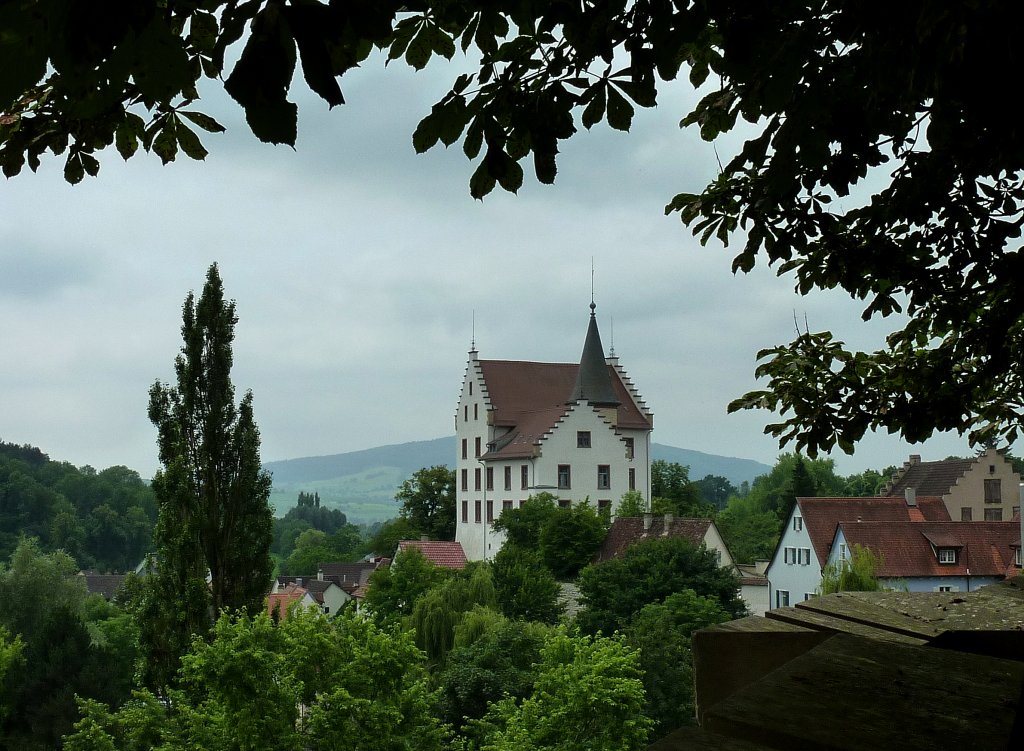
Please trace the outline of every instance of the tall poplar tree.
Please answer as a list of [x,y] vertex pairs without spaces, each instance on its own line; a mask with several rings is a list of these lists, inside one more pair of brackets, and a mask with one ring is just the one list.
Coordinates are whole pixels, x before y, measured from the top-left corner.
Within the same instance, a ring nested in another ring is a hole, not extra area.
[[152,481],[160,509],[155,535],[158,555],[157,568],[143,611],[144,640],[149,654],[149,683],[163,686],[173,677],[179,656],[187,650],[193,634],[207,635],[214,615],[225,608],[246,610],[252,615],[262,609],[271,573],[272,514],[268,501],[271,485],[270,475],[261,469],[259,432],[253,417],[251,391],[237,405],[230,376],[236,315],[234,301],[226,301],[216,263],[208,269],[206,283],[198,303],[191,291],[183,305],[182,348],[175,361],[176,385],[156,382],[150,390],[149,417],[158,430],[159,456],[162,466]]

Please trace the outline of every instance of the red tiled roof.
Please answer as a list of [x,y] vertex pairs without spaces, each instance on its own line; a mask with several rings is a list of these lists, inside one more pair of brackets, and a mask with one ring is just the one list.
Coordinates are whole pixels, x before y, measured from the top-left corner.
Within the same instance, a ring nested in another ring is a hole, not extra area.
[[593,562],[598,563],[621,556],[629,546],[650,539],[656,539],[663,536],[681,537],[697,545],[703,543],[711,523],[710,519],[682,518],[674,518],[669,523],[667,536],[665,533],[665,518],[659,515],[651,518],[650,528],[645,530],[643,517],[617,517],[613,522],[601,547],[594,556]]
[[940,497],[918,497],[916,507],[908,506],[904,497],[798,497],[797,501],[820,566],[824,566],[838,525],[842,522],[868,521],[921,523],[925,520],[950,521],[949,513]]
[[[549,363],[497,360],[479,360],[479,365],[483,375],[492,414],[491,419],[494,426],[510,429],[505,441],[499,439],[497,448],[487,454],[489,458],[530,456],[534,454],[534,447],[568,410],[567,403],[573,392],[579,367],[578,363]],[[620,404],[617,410],[617,426],[628,429],[651,429],[651,419],[638,409],[615,368],[608,366],[613,388]]]
[[976,460],[972,459],[951,458],[945,460],[926,462],[915,462],[905,469],[888,494],[895,496],[904,494],[906,488],[913,488],[919,495],[940,497],[946,495],[959,479],[974,465]]
[[399,544],[399,552],[414,548],[419,549],[428,560],[438,566],[457,570],[466,567],[467,560],[460,542],[454,541],[401,540]]
[[[882,562],[876,574],[881,577],[891,578],[933,576],[1004,576],[1013,565],[1016,547],[1020,540],[1020,527],[1012,522],[967,522],[955,521],[933,522],[865,522],[844,522],[840,525],[847,543],[865,546],[882,556]],[[938,547],[958,547],[957,563],[940,564],[929,538],[943,542]]]
[[267,600],[267,613],[272,616],[277,608],[279,618],[283,618],[287,617],[289,607],[294,603],[299,601],[306,595],[307,590],[292,584],[287,586],[283,592],[273,593],[269,594]]

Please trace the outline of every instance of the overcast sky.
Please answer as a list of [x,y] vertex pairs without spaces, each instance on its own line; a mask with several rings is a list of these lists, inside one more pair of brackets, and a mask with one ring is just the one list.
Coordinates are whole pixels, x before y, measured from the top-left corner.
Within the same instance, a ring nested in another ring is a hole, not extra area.
[[[469,198],[468,179],[473,167],[458,147],[415,155],[411,133],[455,75],[443,64],[419,73],[374,61],[342,82],[348,104],[331,112],[296,83],[300,115],[297,149],[260,144],[247,130],[240,109],[217,91],[203,105],[229,128],[226,135],[203,138],[211,153],[202,164],[184,158],[166,167],[144,153],[125,164],[113,150],[103,155],[100,175],[73,187],[62,181],[62,158],[4,183],[0,209],[0,439],[39,446],[54,459],[100,468],[123,463],[149,478],[157,467],[155,432],[146,417],[147,391],[155,379],[169,380],[180,343],[181,305],[189,289],[201,290],[208,264],[219,263],[227,294],[238,302],[234,378],[237,390],[253,389],[265,461],[338,453],[450,434],[474,319],[480,358],[575,361],[583,348],[594,263],[597,310],[604,343],[614,348],[655,414],[655,442],[773,463],[780,447],[762,432],[768,413],[725,414],[728,402],[753,387],[756,350],[793,339],[795,315],[813,330],[830,329],[852,346],[877,348],[891,325],[861,323],[859,306],[839,293],[796,296],[792,281],[763,268],[743,277],[730,273],[731,249],[701,247],[674,215],[665,218],[662,207],[678,192],[698,192],[717,170],[716,147],[724,162],[738,141],[708,144],[677,125],[695,96],[682,84],[663,93],[660,108],[638,114],[632,134],[620,134],[600,125],[564,144],[555,186],[539,186],[530,175],[517,196],[497,191],[482,202]],[[969,451],[965,440],[946,436],[914,448],[886,435],[866,439],[853,456],[835,455],[842,474],[903,462],[911,451],[931,460]]]

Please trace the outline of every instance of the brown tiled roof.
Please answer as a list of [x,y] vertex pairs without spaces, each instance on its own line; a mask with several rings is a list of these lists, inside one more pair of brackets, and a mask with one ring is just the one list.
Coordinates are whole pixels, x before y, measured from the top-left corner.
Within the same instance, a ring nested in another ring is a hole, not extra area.
[[[489,458],[532,456],[535,452],[535,446],[568,410],[568,402],[575,386],[579,365],[575,363],[548,363],[496,360],[479,360],[478,364],[482,372],[492,413],[491,419],[495,427],[510,429],[509,435],[485,456]],[[651,429],[651,420],[636,405],[614,367],[607,366],[618,404],[617,427],[629,429]]]
[[318,567],[325,581],[332,581],[347,591],[353,589],[361,584],[365,584],[369,577],[381,564],[380,560],[362,561],[345,563],[341,562],[320,562]]
[[294,585],[288,585],[283,592],[269,594],[267,600],[267,611],[269,615],[273,615],[276,607],[280,618],[287,617],[288,609],[292,604],[299,601],[306,595],[307,591],[305,588]]
[[921,523],[926,520],[950,521],[949,514],[941,498],[924,496],[918,497],[916,507],[908,506],[904,497],[798,497],[797,502],[820,566],[825,566],[837,526],[842,522],[870,521],[891,522],[910,522]]
[[295,585],[301,580],[300,586],[308,591],[316,601],[322,604],[324,601],[324,592],[332,585],[338,586],[333,580],[320,580],[316,578],[297,577],[291,576],[280,576],[276,579],[281,586]]
[[399,544],[399,552],[414,548],[419,549],[428,560],[438,566],[457,570],[465,567],[467,562],[466,557],[460,542],[454,541],[435,541],[413,540],[401,540]]
[[643,517],[618,517],[614,520],[602,545],[593,558],[595,564],[621,556],[629,546],[650,539],[656,539],[663,536],[681,537],[697,545],[703,543],[711,523],[710,519],[674,518],[669,523],[668,534],[665,535],[665,518],[661,515],[652,517],[650,528],[645,530]]
[[[1012,522],[966,522],[956,521],[934,522],[842,522],[841,527],[848,544],[862,545],[881,555],[883,560],[876,574],[888,578],[932,576],[1004,576],[1014,561],[1015,547],[1020,541],[1020,527]],[[940,564],[929,538],[941,542],[937,547],[953,547],[958,549],[957,562],[953,564]]]
[[82,575],[85,581],[87,590],[89,594],[101,594],[106,600],[111,600],[126,579],[126,575],[122,574],[100,574],[84,573]]
[[890,495],[904,495],[906,488],[913,488],[918,495],[942,497],[947,494],[956,483],[976,462],[972,459],[951,458],[946,460],[914,463],[904,470],[889,492]]

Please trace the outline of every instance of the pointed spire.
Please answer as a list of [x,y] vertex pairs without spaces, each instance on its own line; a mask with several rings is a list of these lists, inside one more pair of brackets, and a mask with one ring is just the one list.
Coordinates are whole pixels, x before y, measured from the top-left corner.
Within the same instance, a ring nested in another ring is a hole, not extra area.
[[606,362],[595,315],[596,306],[593,300],[590,305],[591,311],[590,320],[575,385],[569,402],[585,401],[594,406],[618,406],[620,402],[615,393]]

